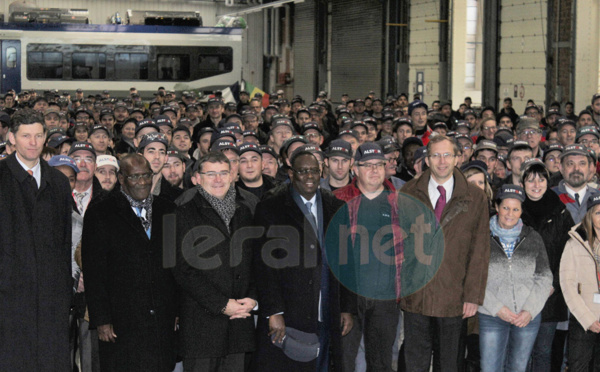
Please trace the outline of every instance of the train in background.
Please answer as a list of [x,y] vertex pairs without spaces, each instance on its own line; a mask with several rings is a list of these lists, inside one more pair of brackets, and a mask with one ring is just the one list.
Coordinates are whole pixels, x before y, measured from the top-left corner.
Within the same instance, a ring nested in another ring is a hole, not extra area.
[[134,86],[143,98],[151,98],[159,86],[168,90],[207,93],[230,86],[241,80],[242,50],[242,29],[236,28],[174,26],[12,23],[2,23],[0,27],[1,61],[0,72],[0,92],[4,94],[13,88],[16,92],[33,89],[40,91],[55,89],[73,92],[80,87],[87,94],[96,94],[108,89],[114,97],[125,97]]

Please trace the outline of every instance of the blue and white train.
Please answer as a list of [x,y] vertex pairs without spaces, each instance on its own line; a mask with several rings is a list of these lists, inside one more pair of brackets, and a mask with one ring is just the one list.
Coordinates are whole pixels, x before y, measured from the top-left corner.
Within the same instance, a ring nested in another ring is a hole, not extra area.
[[242,48],[242,28],[229,28],[126,25],[0,23],[1,60],[0,73],[0,92],[5,93],[12,89],[19,91],[33,89],[40,91],[55,89],[72,92],[81,87],[87,95],[109,90],[113,96],[125,96],[131,87],[136,87],[142,97],[151,97],[160,85],[168,90],[206,92],[224,88],[241,80]]

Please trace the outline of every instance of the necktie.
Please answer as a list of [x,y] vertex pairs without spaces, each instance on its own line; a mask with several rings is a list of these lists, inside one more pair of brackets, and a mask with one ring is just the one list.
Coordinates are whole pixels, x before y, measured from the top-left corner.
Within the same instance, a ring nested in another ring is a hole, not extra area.
[[[142,211],[143,209],[139,207],[136,207],[137,215],[140,219],[146,220],[146,217],[144,216],[142,216]],[[151,234],[151,226],[146,229],[145,230],[146,234],[150,240]]]
[[575,195],[575,199],[577,203],[578,206],[581,206],[580,197],[580,196],[577,192]]
[[74,192],[74,194],[76,198],[77,207],[80,214],[83,215],[84,211],[83,200],[88,194],[87,190],[86,192]]
[[306,204],[305,204],[308,210],[309,214],[311,218],[311,221],[313,224],[316,232],[318,233],[318,224],[316,219],[313,213],[312,212],[312,203],[310,202],[306,202]]
[[440,193],[440,196],[437,201],[435,207],[435,215],[438,222],[440,222],[442,213],[446,204],[446,191],[444,187],[440,185],[437,188]]
[[33,171],[31,170],[27,170],[27,173],[31,176],[33,176]]

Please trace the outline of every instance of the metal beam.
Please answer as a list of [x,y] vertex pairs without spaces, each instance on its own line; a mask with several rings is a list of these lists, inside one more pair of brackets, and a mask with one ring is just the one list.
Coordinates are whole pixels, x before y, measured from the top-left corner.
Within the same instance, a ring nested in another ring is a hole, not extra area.
[[238,16],[257,12],[261,11],[265,9],[280,7],[285,4],[292,3],[302,3],[306,0],[279,0],[270,3],[256,6],[247,8],[242,10],[230,13],[225,14],[217,15],[217,19],[224,16]]

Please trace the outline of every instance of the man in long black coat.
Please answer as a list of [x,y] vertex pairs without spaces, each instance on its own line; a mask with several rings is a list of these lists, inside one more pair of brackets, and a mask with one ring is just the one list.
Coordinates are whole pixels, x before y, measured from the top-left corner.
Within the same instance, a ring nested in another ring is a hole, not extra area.
[[[264,228],[264,239],[255,246],[255,270],[260,303],[257,333],[256,371],[264,372],[273,371],[316,372],[327,371],[332,364],[337,372],[342,370],[341,337],[349,332],[352,327],[351,313],[356,312],[356,298],[342,287],[328,268],[323,263],[324,236],[326,228],[343,203],[326,190],[319,190],[319,166],[314,154],[304,151],[292,154],[292,167],[289,171],[291,183],[272,190],[272,194],[258,204],[255,215],[255,224]],[[286,326],[300,331],[318,335],[321,347],[319,358],[309,362],[301,362],[290,359],[270,339],[275,334],[275,342],[282,340],[286,333]],[[276,260],[280,265],[287,261],[286,267],[277,268]],[[314,216],[315,226],[310,223]],[[311,202],[311,209],[306,205]]]
[[196,195],[190,200],[179,206],[176,211],[177,241],[177,263],[174,269],[174,275],[181,289],[181,307],[180,324],[184,371],[195,372],[206,371],[229,372],[243,371],[245,354],[254,350],[254,323],[249,311],[256,307],[256,292],[251,273],[251,245],[241,240],[232,241],[234,236],[241,237],[238,232],[251,224],[251,213],[248,207],[238,201],[231,177],[229,159],[221,152],[212,152],[199,159],[198,169],[193,176],[197,182]]
[[43,118],[31,110],[23,109],[12,117],[9,138],[17,150],[0,164],[0,371],[67,371],[70,365],[69,356],[69,312],[73,282],[71,275],[71,212],[72,200],[68,179],[56,169],[50,167],[40,156],[46,136]]
[[85,215],[82,239],[82,259],[90,321],[90,327],[97,327],[99,340],[100,363],[102,371],[145,372],[151,371],[162,372],[172,371],[175,364],[175,322],[177,309],[175,284],[170,269],[163,267],[163,216],[174,212],[174,204],[159,197],[150,195],[152,172],[149,164],[140,154],[131,154],[122,159],[120,171],[118,175],[122,190],[114,191],[106,198],[90,207]]

